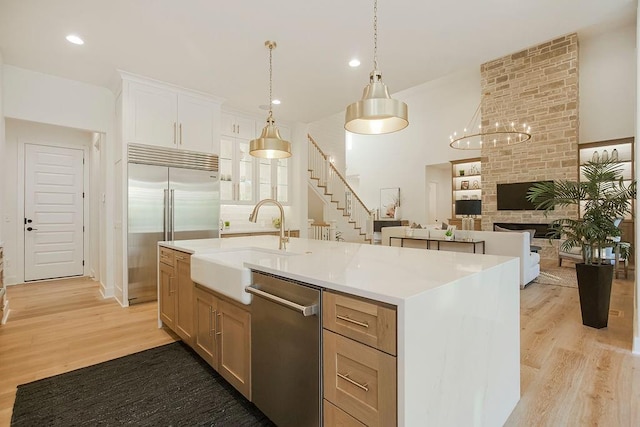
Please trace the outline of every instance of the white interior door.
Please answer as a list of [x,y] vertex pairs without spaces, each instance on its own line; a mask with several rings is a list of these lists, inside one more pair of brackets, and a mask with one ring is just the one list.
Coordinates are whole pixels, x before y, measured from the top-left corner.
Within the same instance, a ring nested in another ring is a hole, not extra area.
[[83,150],[30,144],[25,144],[25,218],[24,223],[25,281],[83,275],[84,240],[83,235],[84,223],[83,200]]

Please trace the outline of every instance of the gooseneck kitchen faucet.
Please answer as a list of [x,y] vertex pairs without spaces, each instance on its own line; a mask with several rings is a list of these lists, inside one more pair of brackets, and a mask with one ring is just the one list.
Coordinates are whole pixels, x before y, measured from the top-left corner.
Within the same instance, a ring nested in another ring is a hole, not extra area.
[[285,236],[284,232],[285,228],[285,216],[283,206],[277,201],[273,199],[263,199],[257,203],[249,217],[250,221],[255,223],[257,221],[257,217],[259,209],[262,205],[270,203],[275,205],[279,208],[280,212],[280,229],[279,250],[286,250],[286,244],[289,240],[289,238]]

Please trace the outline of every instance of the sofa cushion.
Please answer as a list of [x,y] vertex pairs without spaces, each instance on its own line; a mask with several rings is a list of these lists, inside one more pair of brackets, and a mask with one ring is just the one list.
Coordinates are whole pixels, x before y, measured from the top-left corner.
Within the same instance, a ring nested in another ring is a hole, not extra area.
[[536,230],[534,229],[528,229],[516,230],[504,228],[496,225],[494,225],[494,231],[501,232],[529,232],[530,243],[530,245],[534,237]]

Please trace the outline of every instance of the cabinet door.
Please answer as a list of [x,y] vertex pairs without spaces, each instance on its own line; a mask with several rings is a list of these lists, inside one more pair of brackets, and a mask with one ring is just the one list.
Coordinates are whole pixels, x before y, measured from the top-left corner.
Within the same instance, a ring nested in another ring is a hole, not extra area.
[[397,426],[396,401],[396,360],[393,356],[324,329],[323,334],[323,360],[324,398],[366,425],[371,426]]
[[214,140],[216,131],[215,122],[217,113],[219,106],[215,103],[182,94],[178,95],[178,148],[194,151],[212,153],[214,145]]
[[175,256],[176,294],[176,304],[175,331],[183,340],[187,344],[192,345],[194,332],[193,320],[194,314],[193,293],[194,285],[190,276],[190,255],[179,252],[175,252]]
[[256,127],[256,120],[227,113],[223,113],[221,121],[221,134],[238,138],[250,140],[255,138],[257,130]]
[[228,302],[221,300],[219,304],[217,328],[219,351],[220,350],[218,372],[248,399],[251,400],[251,385],[250,381],[251,375],[251,349],[250,345],[251,329],[250,313]]
[[177,137],[177,95],[173,92],[132,82],[130,88],[129,100],[130,110],[127,118],[128,130],[126,138],[128,142],[171,147],[176,147]]
[[235,118],[235,122],[236,136],[242,139],[251,140],[255,138],[260,130],[257,125],[255,120],[239,116]]
[[159,280],[160,286],[160,299],[159,303],[160,309],[160,319],[165,325],[173,330],[175,329],[175,313],[176,309],[175,298],[174,267],[161,263],[159,268],[160,272],[160,276]]
[[194,316],[195,324],[194,343],[193,347],[197,353],[215,369],[218,370],[218,353],[216,343],[215,319],[217,312],[217,298],[211,294],[196,287],[194,291]]
[[253,192],[254,158],[249,153],[250,141],[244,140],[236,140],[237,144],[236,150],[237,160],[237,180],[238,184],[237,197],[237,201],[252,202],[254,198]]

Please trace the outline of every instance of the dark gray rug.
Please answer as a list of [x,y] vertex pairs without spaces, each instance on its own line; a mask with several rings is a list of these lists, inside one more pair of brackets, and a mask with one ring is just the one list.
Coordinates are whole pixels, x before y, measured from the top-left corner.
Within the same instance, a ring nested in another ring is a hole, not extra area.
[[110,426],[126,424],[141,426],[273,426],[269,419],[230,385],[193,351],[180,341],[85,368],[19,386],[13,411],[11,426]]

